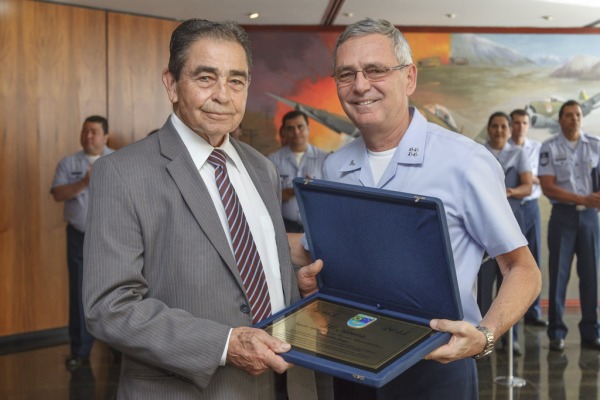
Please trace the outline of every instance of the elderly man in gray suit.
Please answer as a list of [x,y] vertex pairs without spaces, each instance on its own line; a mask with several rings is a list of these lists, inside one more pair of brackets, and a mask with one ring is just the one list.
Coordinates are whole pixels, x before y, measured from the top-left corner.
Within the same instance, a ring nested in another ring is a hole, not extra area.
[[118,395],[119,399],[275,399],[275,373],[287,372],[288,398],[308,399],[317,397],[313,372],[287,364],[279,354],[289,350],[291,346],[250,325],[316,290],[315,276],[323,265],[319,262],[303,267],[295,274],[290,258],[288,244],[280,211],[279,177],[273,164],[252,148],[228,137],[243,119],[250,80],[251,54],[246,32],[234,22],[216,23],[197,19],[183,22],[171,37],[169,66],[163,73],[163,81],[174,112],[157,133],[99,160],[93,170],[84,257],[84,303],[88,327],[92,335],[124,353]]

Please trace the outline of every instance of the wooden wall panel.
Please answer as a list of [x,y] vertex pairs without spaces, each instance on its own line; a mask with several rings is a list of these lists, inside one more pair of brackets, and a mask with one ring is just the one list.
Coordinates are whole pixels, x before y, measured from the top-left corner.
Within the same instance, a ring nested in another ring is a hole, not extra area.
[[163,69],[167,66],[169,57],[169,45],[171,33],[179,24],[178,22],[114,13],[108,13],[108,77],[109,86],[108,99],[109,119],[112,126],[110,143],[112,147],[118,148],[144,137],[152,130],[163,126],[172,109],[161,79]]
[[0,21],[0,62],[3,72],[0,76],[0,117],[1,125],[0,194],[2,202],[0,209],[0,267],[2,287],[0,301],[3,307],[3,317],[0,321],[0,336],[66,326],[68,310],[65,225],[62,219],[62,204],[55,203],[49,192],[56,164],[62,157],[79,149],[79,133],[84,116],[95,114],[106,114],[106,12],[30,1],[16,1],[8,0],[8,13],[3,14]]

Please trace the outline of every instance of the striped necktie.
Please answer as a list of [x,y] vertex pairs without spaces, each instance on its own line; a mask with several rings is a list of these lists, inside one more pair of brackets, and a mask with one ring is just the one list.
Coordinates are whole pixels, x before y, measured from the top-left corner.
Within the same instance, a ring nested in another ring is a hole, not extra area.
[[262,320],[271,314],[270,298],[261,260],[244,213],[235,190],[230,181],[226,167],[226,155],[221,149],[214,149],[207,160],[215,169],[215,179],[227,217],[235,259],[248,297],[253,317],[253,325]]

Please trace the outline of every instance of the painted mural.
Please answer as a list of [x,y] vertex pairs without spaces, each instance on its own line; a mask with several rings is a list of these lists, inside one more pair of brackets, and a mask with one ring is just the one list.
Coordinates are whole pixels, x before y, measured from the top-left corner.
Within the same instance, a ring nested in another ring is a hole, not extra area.
[[[473,138],[485,141],[485,125],[490,114],[498,110],[509,112],[513,109],[527,107],[533,116],[534,127],[530,132],[531,137],[541,141],[557,133],[557,109],[566,99],[575,99],[585,104],[584,131],[600,134],[600,81],[600,35],[584,34],[493,34],[415,33],[408,32],[404,33],[412,48],[413,59],[419,70],[417,91],[410,99],[430,120]],[[250,31],[254,62],[249,98],[244,123],[244,139],[266,155],[278,147],[277,135],[282,115],[298,104],[313,112],[316,119],[310,121],[312,143],[326,150],[335,150],[352,138],[352,125],[345,117],[336,95],[335,84],[331,77],[333,61],[332,49],[340,32],[282,32]]]

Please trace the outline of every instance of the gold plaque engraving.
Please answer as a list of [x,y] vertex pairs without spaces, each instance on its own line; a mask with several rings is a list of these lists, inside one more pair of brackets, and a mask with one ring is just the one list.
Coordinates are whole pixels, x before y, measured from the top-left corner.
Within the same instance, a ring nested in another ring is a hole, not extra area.
[[267,333],[291,344],[296,350],[367,369],[377,371],[413,347],[433,332],[431,328],[377,313],[344,305],[321,299],[314,299],[293,312],[281,317],[265,328]]

